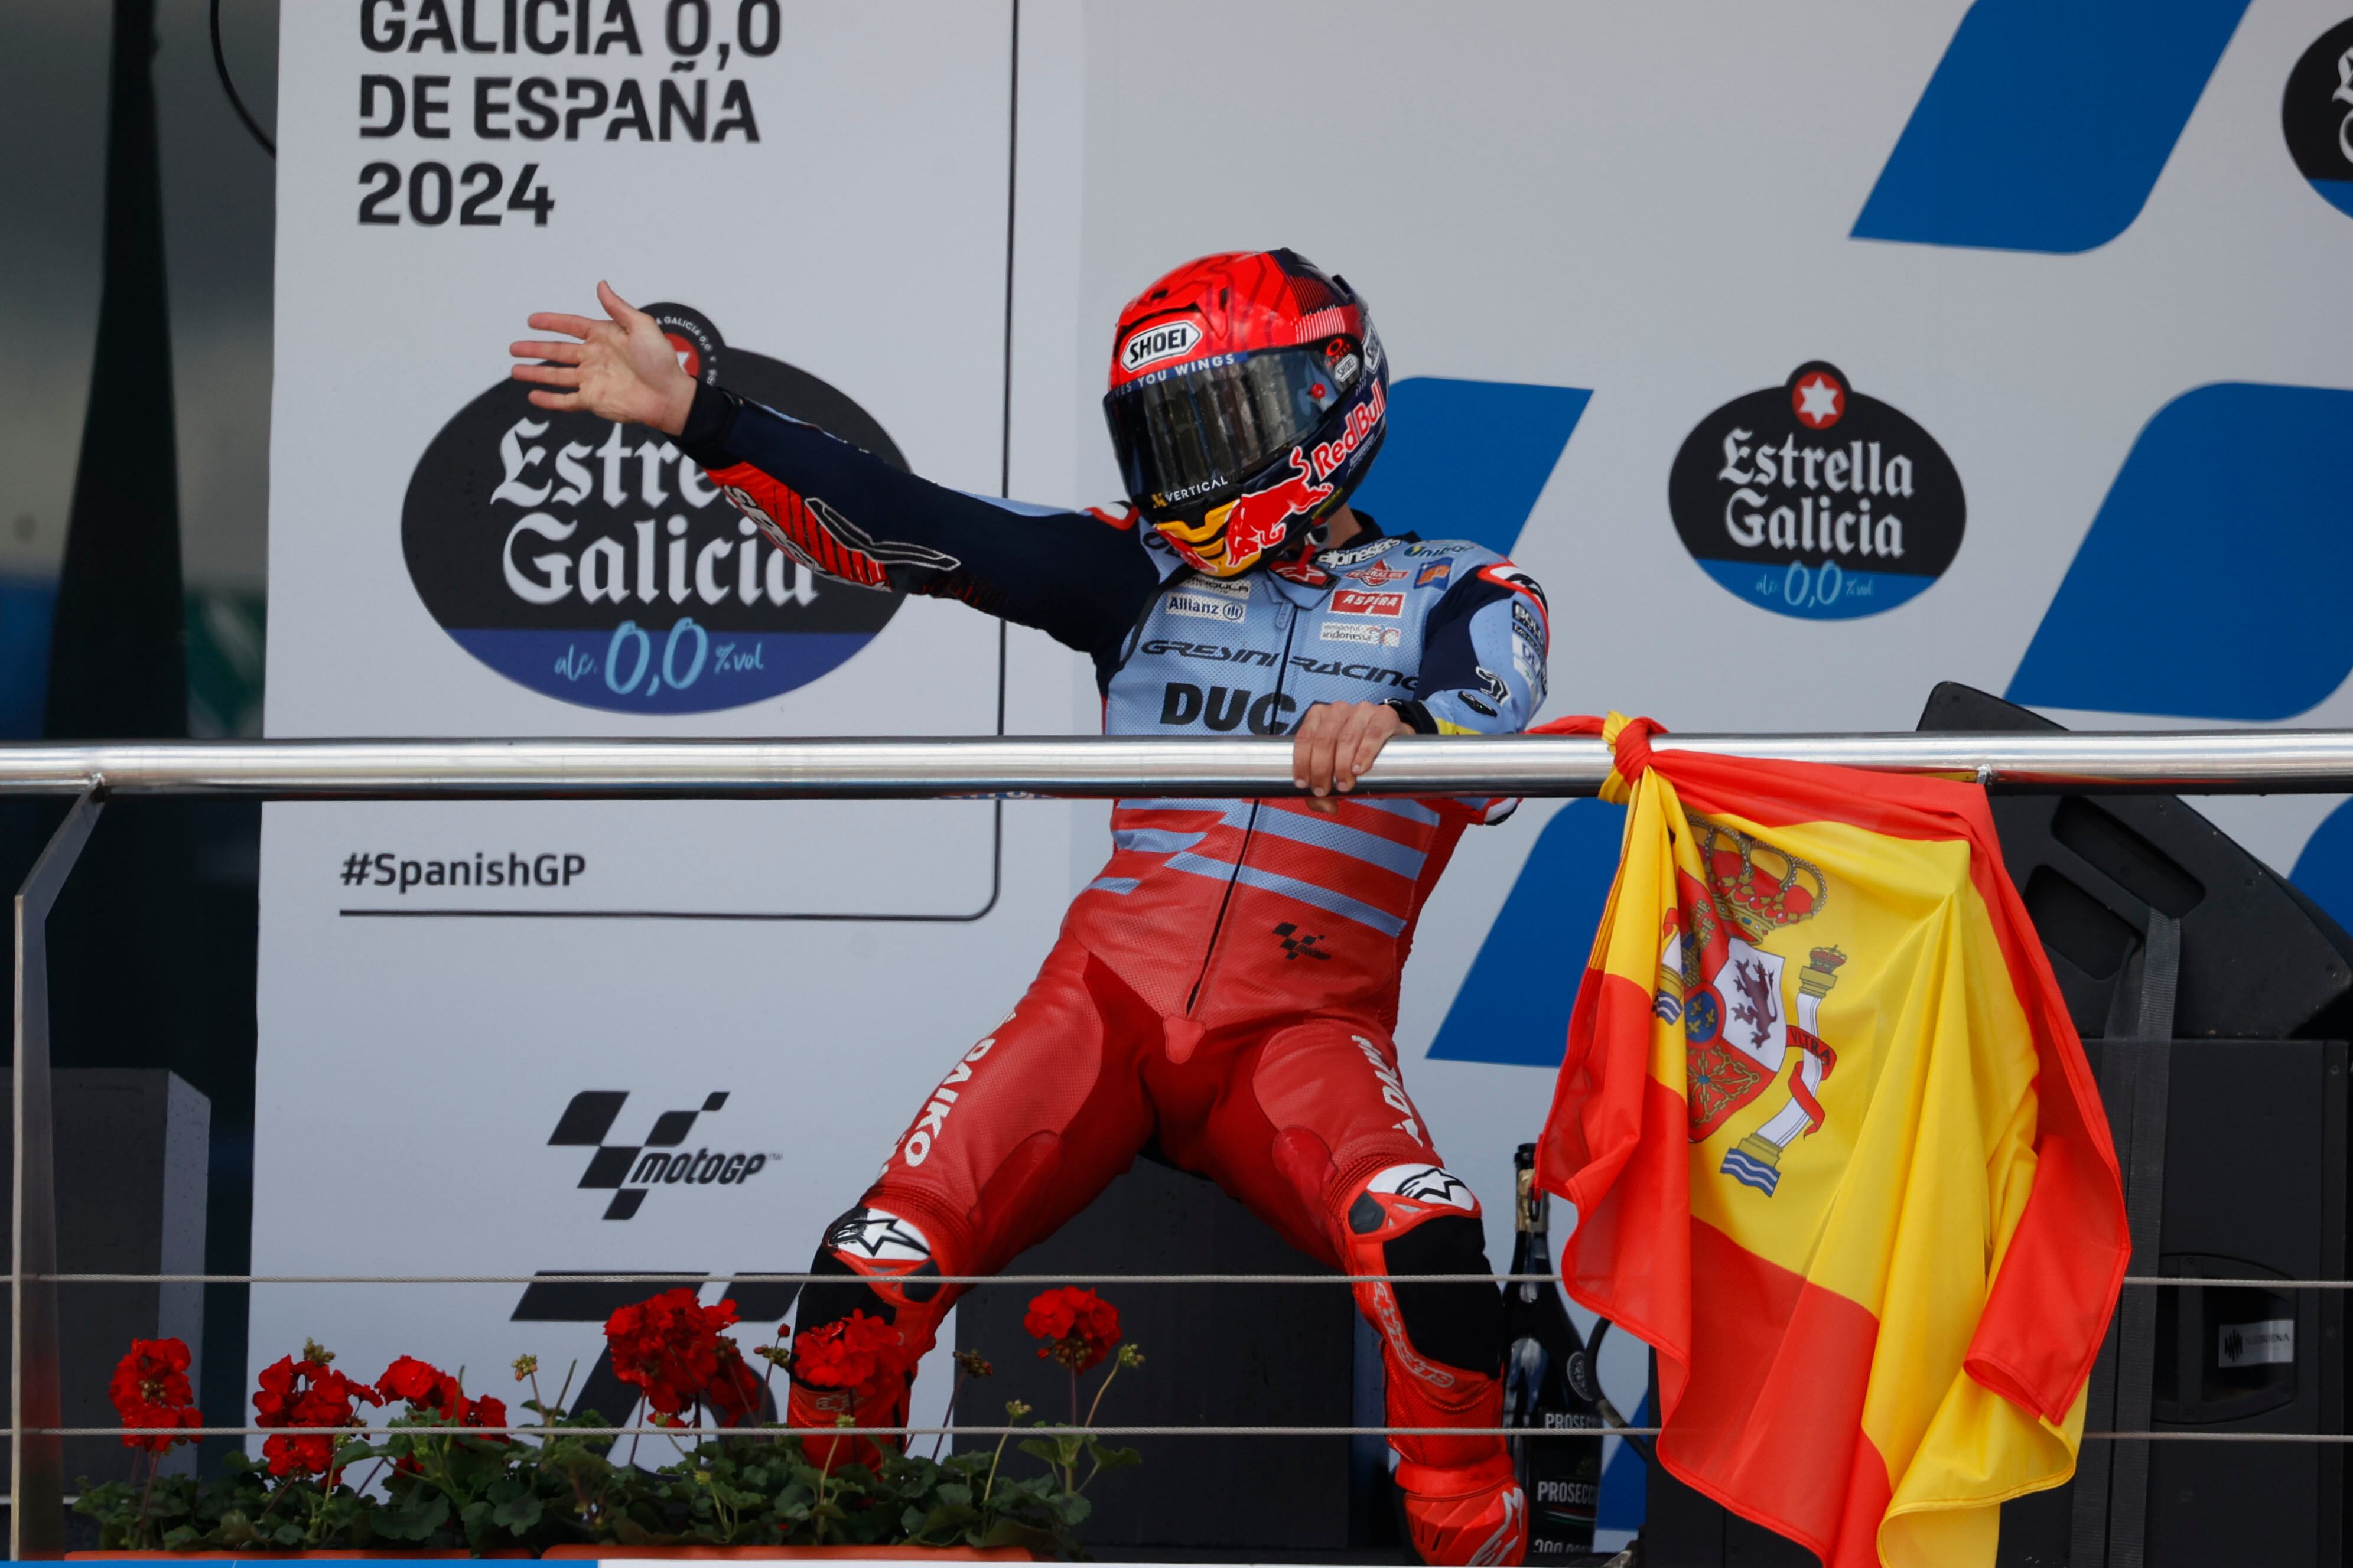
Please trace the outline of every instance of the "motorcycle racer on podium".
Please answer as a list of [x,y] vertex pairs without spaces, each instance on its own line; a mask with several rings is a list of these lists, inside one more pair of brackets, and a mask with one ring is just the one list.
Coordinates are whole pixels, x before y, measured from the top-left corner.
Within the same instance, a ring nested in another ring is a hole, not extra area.
[[[567,337],[512,345],[535,405],[647,424],[668,433],[779,549],[815,570],[861,585],[951,597],[1047,633],[1093,659],[1109,734],[1292,733],[1299,799],[1138,798],[1115,803],[1111,858],[1075,900],[1041,972],[1003,1022],[959,1056],[895,1144],[881,1177],[827,1231],[799,1303],[801,1331],[861,1310],[893,1322],[913,1360],[961,1290],[935,1276],[991,1274],[1078,1213],[1146,1148],[1215,1181],[1301,1250],[1350,1274],[1398,1277],[1353,1287],[1382,1344],[1391,1426],[1499,1427],[1504,1318],[1495,1287],[1415,1277],[1488,1273],[1478,1201],[1445,1167],[1401,1079],[1393,1038],[1400,973],[1419,911],[1465,826],[1502,819],[1514,801],[1354,797],[1353,785],[1392,735],[1505,733],[1523,730],[1545,695],[1548,625],[1542,590],[1507,560],[1477,545],[1387,531],[1346,505],[1384,438],[1388,366],[1361,298],[1293,251],[1208,256],[1154,282],[1121,313],[1104,407],[1130,500],[1123,510],[1065,510],[961,494],[902,473],[820,430],[689,378],[657,324],[599,284],[607,319],[533,314],[531,326]],[[1525,1549],[1525,1506],[1502,1439],[1469,1433],[1392,1438],[1413,1544],[1430,1563],[1519,1563]],[[795,1426],[904,1425],[905,1384],[852,1410],[847,1394],[795,1384],[786,1415]]]

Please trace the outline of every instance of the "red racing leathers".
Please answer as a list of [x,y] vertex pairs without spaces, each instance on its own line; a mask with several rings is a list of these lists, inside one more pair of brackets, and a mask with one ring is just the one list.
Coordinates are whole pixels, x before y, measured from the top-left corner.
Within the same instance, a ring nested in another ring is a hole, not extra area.
[[[1218,1183],[1303,1251],[1352,1274],[1403,1277],[1354,1288],[1384,1347],[1390,1426],[1492,1428],[1501,1424],[1502,1302],[1493,1285],[1415,1282],[1414,1276],[1487,1273],[1478,1202],[1445,1167],[1401,1080],[1393,1039],[1399,975],[1419,910],[1465,826],[1503,816],[1510,802],[1342,798],[1330,816],[1292,800],[1129,799],[1115,805],[1113,857],[1076,900],[1039,974],[1000,1025],[958,1056],[898,1139],[882,1174],[824,1238],[815,1271],[840,1277],[802,1293],[801,1331],[860,1310],[890,1317],[912,1352],[926,1350],[958,1290],[929,1277],[991,1274],[1083,1208],[1146,1147]],[[1095,658],[1110,733],[1285,732],[1315,701],[1390,700],[1418,731],[1459,734],[1518,730],[1544,696],[1546,627],[1541,591],[1507,561],[1474,545],[1380,534],[1290,565],[1220,582],[1191,575],[1128,516],[1017,509],[939,489],[779,416],[703,391],[684,444],[737,504],[795,557],[852,581],[956,596],[1050,632]],[[1415,1543],[1430,1561],[1518,1562],[1525,1511],[1500,1438],[1469,1435],[1394,1438]],[[904,1424],[904,1385],[851,1410],[847,1396],[795,1384],[788,1410],[796,1426]]]

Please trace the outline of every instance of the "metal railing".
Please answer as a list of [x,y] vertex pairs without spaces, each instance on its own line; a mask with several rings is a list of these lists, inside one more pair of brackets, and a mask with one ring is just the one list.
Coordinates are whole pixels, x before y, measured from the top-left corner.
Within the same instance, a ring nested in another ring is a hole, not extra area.
[[[61,1552],[64,1490],[45,922],[109,796],[216,795],[273,799],[1106,797],[1123,795],[1294,796],[1289,742],[1277,739],[1025,738],[982,736],[927,739],[280,741],[0,744],[0,796],[69,795],[76,799],[15,899],[15,1145],[10,1416],[10,1555],[55,1558]],[[1653,750],[1788,760],[1968,780],[2005,792],[2353,793],[2353,731],[2183,731],[1658,735]],[[1398,739],[1357,786],[1364,795],[1592,796],[1609,773],[1610,749],[1591,736]]]

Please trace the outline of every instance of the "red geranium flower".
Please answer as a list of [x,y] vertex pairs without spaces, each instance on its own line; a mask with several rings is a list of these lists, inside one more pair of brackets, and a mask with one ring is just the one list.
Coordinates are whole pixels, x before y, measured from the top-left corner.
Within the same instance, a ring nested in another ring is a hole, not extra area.
[[704,1309],[691,1288],[678,1288],[616,1311],[607,1322],[606,1331],[616,1373],[625,1382],[640,1388],[658,1425],[681,1415],[700,1401],[710,1398],[724,1411],[734,1395],[732,1373],[728,1390],[713,1394],[724,1366],[742,1367],[740,1353],[723,1331],[738,1321],[732,1299]]
[[[301,1362],[287,1356],[261,1372],[254,1402],[257,1426],[331,1430],[356,1426],[356,1403],[382,1404],[377,1390],[331,1369],[324,1352],[311,1345]],[[271,1475],[329,1473],[337,1439],[331,1436],[274,1436],[266,1440],[263,1453]]]
[[860,1401],[891,1391],[912,1370],[912,1358],[892,1323],[855,1310],[849,1318],[802,1331],[795,1342],[792,1365],[793,1376],[812,1387],[850,1390]]
[[[186,1373],[191,1362],[191,1352],[181,1340],[171,1338],[160,1340],[133,1339],[131,1350],[117,1365],[110,1384],[110,1395],[123,1425],[130,1427],[199,1427],[204,1425],[201,1413],[192,1405],[193,1392]],[[178,1443],[195,1439],[160,1434],[122,1436],[123,1446],[161,1455]]]
[[1045,1292],[1033,1299],[1022,1322],[1026,1331],[1042,1342],[1039,1357],[1051,1359],[1079,1373],[1093,1368],[1117,1349],[1121,1338],[1118,1311],[1091,1290],[1066,1287]]
[[446,1415],[453,1415],[463,1398],[457,1378],[417,1358],[403,1355],[391,1363],[375,1386],[386,1400],[400,1399],[418,1407],[436,1410]]
[[704,1398],[725,1427],[757,1420],[762,1409],[764,1385],[760,1377],[753,1372],[740,1353],[723,1353],[718,1370],[704,1390]]
[[[477,1427],[496,1427],[507,1426],[507,1413],[502,1401],[491,1396],[470,1398],[463,1394],[458,1378],[418,1359],[405,1355],[396,1360],[378,1381],[375,1388],[385,1400],[402,1399],[417,1411],[433,1411],[456,1425]],[[493,1440],[503,1442],[508,1439],[502,1435]]]

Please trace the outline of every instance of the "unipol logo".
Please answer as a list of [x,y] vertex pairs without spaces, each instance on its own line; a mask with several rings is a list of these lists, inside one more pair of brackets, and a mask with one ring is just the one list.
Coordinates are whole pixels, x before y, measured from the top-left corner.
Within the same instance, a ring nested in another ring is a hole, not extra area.
[[[902,596],[824,578],[782,553],[659,431],[532,407],[523,384],[506,381],[476,397],[441,429],[417,461],[403,506],[401,539],[412,581],[427,610],[461,647],[504,677],[572,703],[631,712],[681,713],[743,706],[807,684],[844,663],[892,619]],[[649,306],[691,374],[730,390],[824,428],[904,468],[896,447],[871,416],[839,390],[786,363],[723,344],[715,327],[688,306]]]
[[1670,469],[1668,502],[1678,534],[1704,571],[1729,592],[1778,613],[1810,618],[1852,618],[1891,609],[1923,591],[1947,569],[1961,545],[1966,500],[1957,473],[1940,446],[1921,426],[1894,407],[1856,391],[1837,366],[1813,361],[1793,371],[1782,385],[1744,395],[1706,416],[1687,437]]
[[1187,356],[1203,338],[1201,329],[1194,322],[1179,320],[1145,328],[1128,337],[1121,352],[1122,369],[1132,374],[1153,365]]

